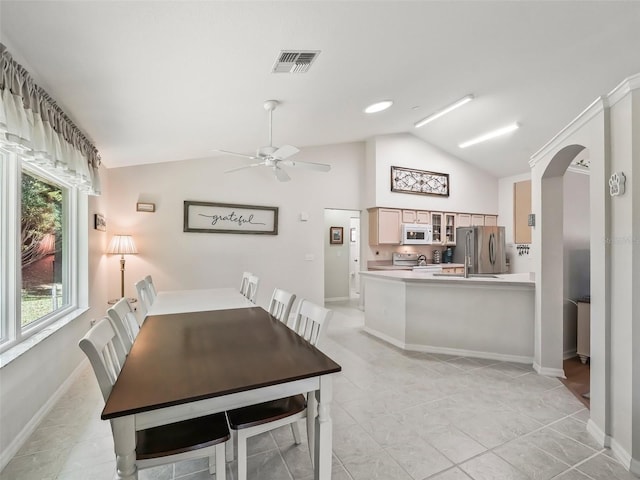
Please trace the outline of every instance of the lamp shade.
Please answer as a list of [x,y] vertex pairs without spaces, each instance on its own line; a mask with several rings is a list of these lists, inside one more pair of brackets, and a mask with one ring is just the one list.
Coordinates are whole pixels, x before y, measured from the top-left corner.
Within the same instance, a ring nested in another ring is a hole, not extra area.
[[114,235],[107,249],[107,254],[138,254],[134,241],[130,235]]

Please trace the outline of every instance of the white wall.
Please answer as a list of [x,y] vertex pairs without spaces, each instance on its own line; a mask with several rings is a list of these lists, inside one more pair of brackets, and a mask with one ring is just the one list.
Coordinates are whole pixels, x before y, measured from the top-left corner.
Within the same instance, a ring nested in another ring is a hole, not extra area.
[[[352,210],[346,210],[326,209],[325,214],[324,263],[324,277],[325,299],[348,299],[350,295],[350,272],[349,268],[350,256],[350,232],[351,218],[359,218],[361,212]],[[329,239],[329,232],[332,226],[343,227],[343,244],[330,244]]]
[[[438,149],[410,134],[396,134],[375,137],[376,183],[375,205],[367,204],[367,208],[377,206],[427,210],[492,214],[498,214],[498,179],[486,172]],[[428,195],[420,195],[391,192],[390,185],[390,166],[398,166],[449,174],[450,188],[450,197]]]
[[[327,238],[324,220],[324,208],[360,209],[360,187],[365,148],[364,143],[345,144],[306,148],[296,155],[296,160],[327,163],[333,166],[329,174],[289,168],[291,182],[278,182],[269,169],[261,167],[225,174],[225,170],[250,162],[233,157],[221,157],[110,169],[111,186],[109,223],[115,230],[133,235],[140,253],[127,258],[126,295],[135,296],[133,282],[151,273],[159,290],[239,286],[242,271],[250,271],[259,276],[258,304],[266,306],[276,286],[321,304],[324,299],[324,249]],[[183,233],[183,201],[190,200],[279,207],[279,222],[278,235]],[[116,295],[119,284],[117,255],[109,259],[110,295]],[[136,201],[156,203],[156,213],[135,212]],[[300,221],[301,212],[309,213],[309,221]]]
[[[88,228],[88,245],[84,241],[88,254],[88,262],[81,276],[89,288],[88,311],[0,369],[0,453],[0,471],[7,463],[65,390],[67,381],[81,363],[86,358],[78,346],[79,341],[89,329],[91,319],[104,317],[107,306],[106,264],[104,252],[106,248],[107,233],[93,230],[93,213],[107,213],[107,193],[100,197],[89,197],[87,216]],[[106,193],[108,182],[106,173],[103,168],[101,177],[103,181],[103,188]]]
[[506,252],[509,260],[511,273],[524,273],[533,271],[533,266],[532,261],[534,250],[536,246],[533,244],[529,245],[529,252],[522,255],[521,256],[516,248],[514,237],[514,183],[529,180],[531,179],[531,173],[525,173],[520,175],[500,178],[498,182],[498,225],[505,226],[506,248]]

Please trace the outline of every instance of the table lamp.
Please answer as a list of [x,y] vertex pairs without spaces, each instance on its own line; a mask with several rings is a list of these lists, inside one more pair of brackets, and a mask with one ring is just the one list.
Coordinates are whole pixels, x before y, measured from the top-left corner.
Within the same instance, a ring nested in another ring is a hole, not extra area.
[[125,263],[125,259],[124,255],[131,254],[138,254],[136,247],[131,236],[129,235],[114,235],[108,247],[107,252],[109,254],[120,254],[121,256],[120,262],[121,268],[121,298],[124,298],[124,285]]

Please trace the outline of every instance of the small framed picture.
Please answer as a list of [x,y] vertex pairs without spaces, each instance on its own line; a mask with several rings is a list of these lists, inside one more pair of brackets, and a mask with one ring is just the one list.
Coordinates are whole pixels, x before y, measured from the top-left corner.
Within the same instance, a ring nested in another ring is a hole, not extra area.
[[155,204],[153,203],[137,203],[136,206],[136,210],[140,212],[155,212]]
[[105,232],[106,230],[106,222],[105,218],[103,214],[96,213],[95,215],[94,213],[94,229]]
[[330,244],[343,244],[343,227],[332,226],[331,228],[330,226]]

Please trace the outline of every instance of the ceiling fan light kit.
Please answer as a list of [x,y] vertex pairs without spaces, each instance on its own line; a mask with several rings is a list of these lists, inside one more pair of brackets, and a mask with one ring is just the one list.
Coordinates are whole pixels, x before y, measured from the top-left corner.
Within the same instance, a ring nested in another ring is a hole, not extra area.
[[224,171],[230,173],[245,169],[262,166],[268,167],[272,169],[276,178],[281,182],[285,182],[291,179],[282,166],[293,167],[300,167],[322,172],[326,172],[330,171],[330,165],[311,162],[285,160],[299,152],[299,148],[289,145],[284,145],[280,147],[273,146],[272,141],[272,113],[280,103],[276,100],[266,100],[263,105],[264,109],[269,113],[269,145],[265,146],[259,147],[255,156],[224,150],[216,150],[216,151],[227,154],[261,161]]

